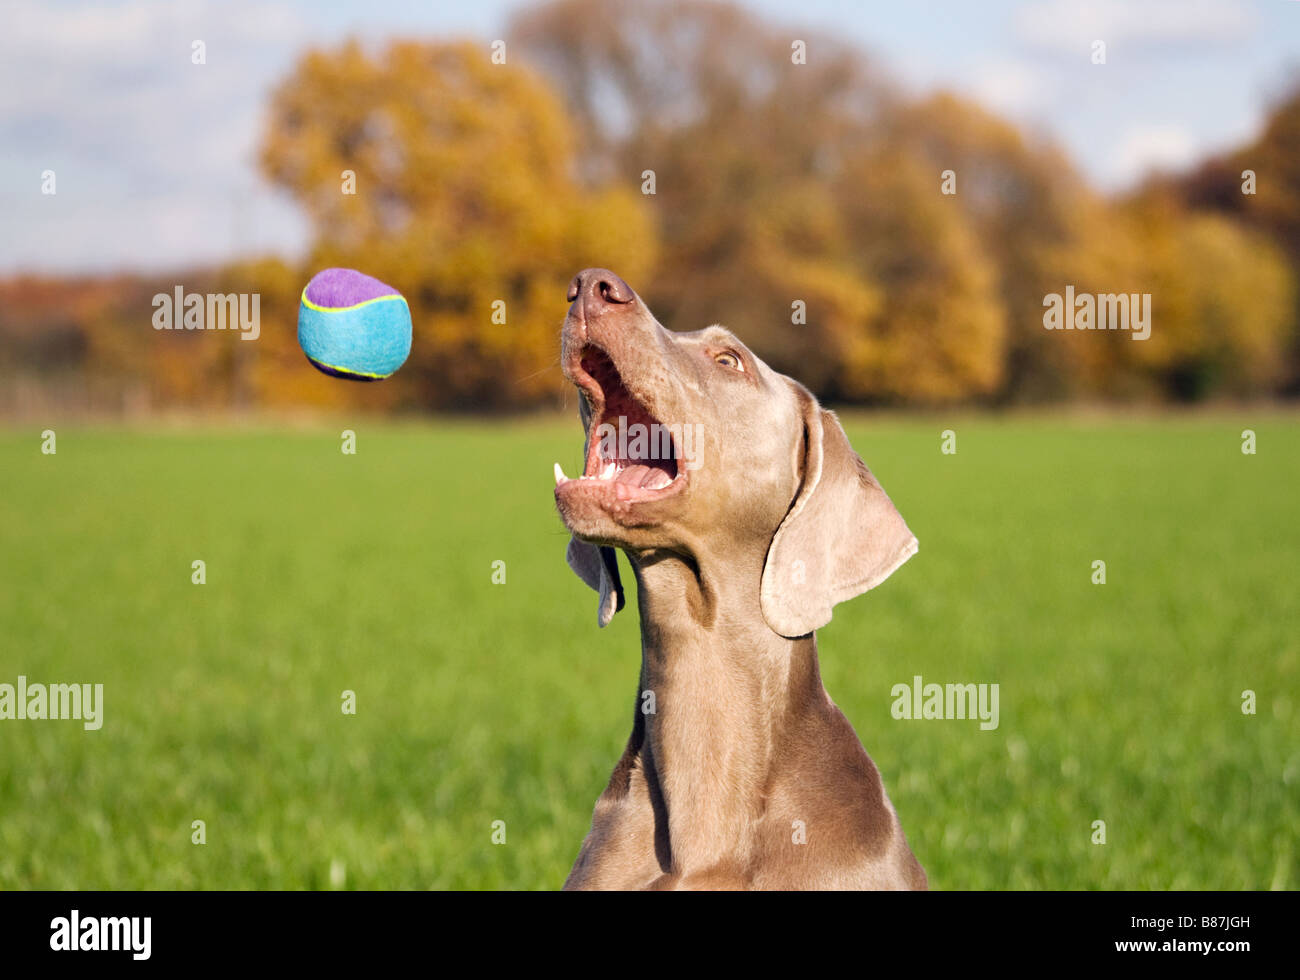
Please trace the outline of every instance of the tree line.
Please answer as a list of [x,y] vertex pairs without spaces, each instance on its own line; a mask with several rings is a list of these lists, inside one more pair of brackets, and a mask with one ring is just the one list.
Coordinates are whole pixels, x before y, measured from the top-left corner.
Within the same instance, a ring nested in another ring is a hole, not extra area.
[[[1258,140],[1182,174],[1153,176],[1133,191],[1109,198],[1092,189],[1061,150],[955,93],[907,97],[859,50],[835,37],[798,37],[732,5],[694,0],[615,6],[593,0],[558,0],[517,14],[503,43],[398,40],[375,48],[355,42],[305,53],[272,95],[259,160],[267,179],[293,196],[309,217],[313,244],[301,262],[257,256],[181,279],[187,289],[259,293],[264,324],[256,344],[148,328],[153,278],[0,282],[0,367],[37,380],[80,372],[162,404],[272,406],[360,404],[394,410],[509,410],[556,404],[565,388],[556,359],[565,288],[574,271],[595,264],[619,271],[671,329],[727,324],[770,363],[836,403],[910,406],[1092,400],[1182,400],[1293,395],[1300,386],[1300,83],[1276,100]],[[416,339],[408,365],[383,385],[353,386],[316,376],[297,350],[294,325],[301,287],[317,268],[357,267],[401,289],[411,304]],[[1140,342],[1128,331],[1045,330],[1044,313],[1068,289],[1071,296],[1149,296],[1151,330]]]

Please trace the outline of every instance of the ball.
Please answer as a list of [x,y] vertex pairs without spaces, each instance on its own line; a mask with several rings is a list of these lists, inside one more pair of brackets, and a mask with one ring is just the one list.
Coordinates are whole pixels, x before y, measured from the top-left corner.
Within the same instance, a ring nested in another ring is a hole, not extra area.
[[327,375],[359,381],[374,381],[389,377],[404,363],[410,352],[412,341],[412,322],[408,304],[399,292],[379,280],[352,269],[330,268],[316,273],[302,292],[298,321],[299,344],[312,365]]

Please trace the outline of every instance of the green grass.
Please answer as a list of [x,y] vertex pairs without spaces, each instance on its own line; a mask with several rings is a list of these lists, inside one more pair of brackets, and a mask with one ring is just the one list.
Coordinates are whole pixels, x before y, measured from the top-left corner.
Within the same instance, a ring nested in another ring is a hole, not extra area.
[[[57,456],[40,454],[39,427],[0,434],[0,682],[103,682],[106,723],[95,733],[72,721],[0,721],[0,888],[330,888],[409,888],[556,888],[562,881],[628,731],[639,653],[634,601],[605,632],[595,629],[594,596],[563,565],[565,535],[551,505],[552,461],[573,472],[580,455],[576,422],[357,424],[358,454],[341,455],[338,427],[309,429],[59,429]],[[881,769],[912,846],[937,888],[1300,888],[1300,601],[1298,597],[1300,422],[1294,416],[1242,413],[1187,419],[852,419],[849,433],[921,539],[921,553],[876,592],[841,606],[820,638],[824,679]],[[929,681],[999,683],[1001,727],[985,733],[972,721],[894,721],[889,688],[917,674]],[[959,453],[940,455],[940,429],[956,428]],[[1242,455],[1239,432],[1257,429],[1259,455]],[[1092,560],[1107,561],[1107,585],[1090,584]],[[190,584],[192,560],[207,562],[207,585]],[[1258,714],[1241,713],[1242,690],[1257,692]],[[339,711],[344,689],[357,692],[357,715]],[[191,821],[206,821],[207,844],[191,844]],[[1090,843],[1096,819],[1106,820],[1107,843]],[[491,843],[496,820],[506,821],[506,844]],[[496,560],[506,562],[506,584],[492,584]]]

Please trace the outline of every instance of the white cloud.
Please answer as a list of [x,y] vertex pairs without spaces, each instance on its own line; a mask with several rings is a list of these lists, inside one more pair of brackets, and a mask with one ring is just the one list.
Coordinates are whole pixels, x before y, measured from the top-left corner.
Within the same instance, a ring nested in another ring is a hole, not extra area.
[[1189,166],[1198,158],[1200,151],[1197,141],[1188,130],[1176,125],[1153,125],[1127,131],[1121,140],[1113,156],[1109,176],[1111,182],[1118,186],[1133,184],[1150,170],[1176,170]]
[[1049,104],[1051,86],[1040,71],[1023,62],[1010,60],[981,64],[975,68],[971,82],[967,90],[977,101],[1000,113],[1015,117],[1022,117],[1040,110]]
[[1238,42],[1254,33],[1258,20],[1255,10],[1237,0],[1078,0],[1047,0],[1022,7],[1017,13],[1015,27],[1021,39],[1033,45],[1057,50],[1086,51],[1093,40],[1104,40],[1110,48],[1116,45],[1143,46],[1218,44]]

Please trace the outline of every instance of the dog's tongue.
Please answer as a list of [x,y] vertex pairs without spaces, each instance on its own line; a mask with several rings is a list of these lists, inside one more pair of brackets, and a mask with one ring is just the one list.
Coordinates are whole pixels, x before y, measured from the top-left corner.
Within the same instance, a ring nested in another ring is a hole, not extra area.
[[619,471],[615,479],[615,483],[622,483],[644,488],[661,488],[671,482],[671,476],[662,468],[658,466],[650,466],[640,463],[631,463]]

